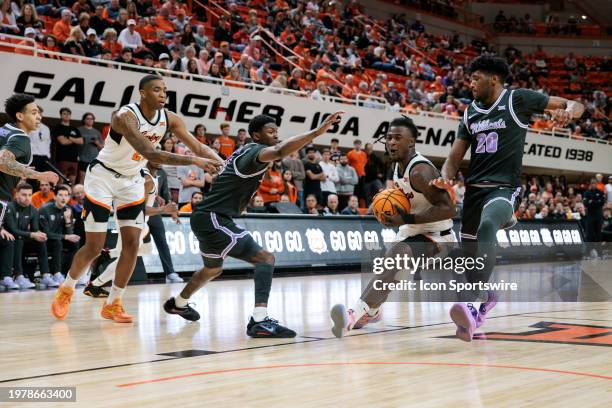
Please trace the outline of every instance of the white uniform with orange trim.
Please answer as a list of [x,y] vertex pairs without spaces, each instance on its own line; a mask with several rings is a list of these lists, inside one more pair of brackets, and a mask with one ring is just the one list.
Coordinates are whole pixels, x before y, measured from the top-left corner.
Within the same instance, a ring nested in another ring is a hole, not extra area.
[[[146,164],[146,159],[139,155],[126,139],[111,128],[105,142],[104,148],[100,151],[98,156],[87,169],[84,185],[86,196],[86,203],[84,215],[85,231],[90,232],[106,232],[110,210],[113,208],[117,214],[119,228],[126,226],[144,228],[144,202],[145,198],[143,169]],[[168,115],[164,108],[156,112],[155,119],[151,122],[143,115],[138,104],[132,103],[122,107],[117,113],[132,112],[138,120],[139,133],[157,147],[168,130]]]
[[[453,221],[451,219],[434,222],[419,224],[408,224],[400,226],[396,238],[396,242],[403,241],[404,239],[418,235],[423,235],[435,242],[457,242],[456,236],[453,230]],[[414,165],[421,163],[425,163],[435,167],[429,160],[416,151],[416,154],[407,165],[402,177],[398,173],[398,164],[395,165],[393,177],[394,186],[400,189],[409,197],[411,206],[410,213],[414,214],[420,213],[433,206],[422,193],[414,189],[411,184],[409,174]],[[444,235],[440,235],[441,231]]]

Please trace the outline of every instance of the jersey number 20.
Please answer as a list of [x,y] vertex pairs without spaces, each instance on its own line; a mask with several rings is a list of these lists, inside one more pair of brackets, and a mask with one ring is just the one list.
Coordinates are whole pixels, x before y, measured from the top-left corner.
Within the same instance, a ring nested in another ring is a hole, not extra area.
[[497,151],[498,143],[498,135],[495,131],[487,134],[481,133],[476,136],[477,141],[477,145],[475,153],[494,153]]

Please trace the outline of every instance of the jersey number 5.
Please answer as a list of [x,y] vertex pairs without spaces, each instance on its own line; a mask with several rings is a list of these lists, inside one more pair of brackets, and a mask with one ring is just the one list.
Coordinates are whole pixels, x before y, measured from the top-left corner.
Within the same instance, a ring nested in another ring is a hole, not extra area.
[[498,135],[495,131],[487,134],[481,133],[476,136],[477,144],[476,148],[475,153],[494,153],[497,151],[498,143]]

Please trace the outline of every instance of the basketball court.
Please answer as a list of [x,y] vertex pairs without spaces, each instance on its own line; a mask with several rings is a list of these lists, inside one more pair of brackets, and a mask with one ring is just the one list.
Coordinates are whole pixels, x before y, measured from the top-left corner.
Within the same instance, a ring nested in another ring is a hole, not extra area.
[[[76,294],[68,319],[57,322],[48,311],[54,291],[5,293],[0,298],[4,319],[0,387],[76,386],[76,404],[65,402],[57,406],[236,406],[300,406],[451,407],[510,406],[601,407],[612,391],[611,361],[605,347],[612,347],[612,306],[606,302],[498,303],[476,340],[469,344],[454,338],[455,327],[448,315],[449,303],[389,303],[384,306],[384,321],[353,332],[343,339],[336,339],[330,332],[329,308],[336,303],[352,304],[361,292],[360,274],[338,274],[275,278],[270,303],[271,314],[298,332],[296,339],[251,339],[245,335],[245,326],[252,307],[252,279],[215,281],[191,298],[203,318],[194,324],[164,313],[161,306],[164,300],[180,291],[182,284],[129,286],[125,300],[126,309],[137,317],[134,325],[122,325],[103,320],[98,315],[102,300]],[[497,266],[501,272],[549,273],[556,268],[555,262]]]

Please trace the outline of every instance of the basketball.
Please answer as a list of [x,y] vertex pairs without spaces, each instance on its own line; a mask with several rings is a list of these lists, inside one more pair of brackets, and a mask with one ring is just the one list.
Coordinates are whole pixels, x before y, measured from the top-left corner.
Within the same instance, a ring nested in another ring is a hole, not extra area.
[[372,207],[374,214],[378,221],[384,223],[383,214],[386,214],[392,216],[397,213],[394,206],[398,206],[408,213],[410,210],[410,202],[408,198],[400,189],[394,188],[388,188],[375,195],[372,202]]

